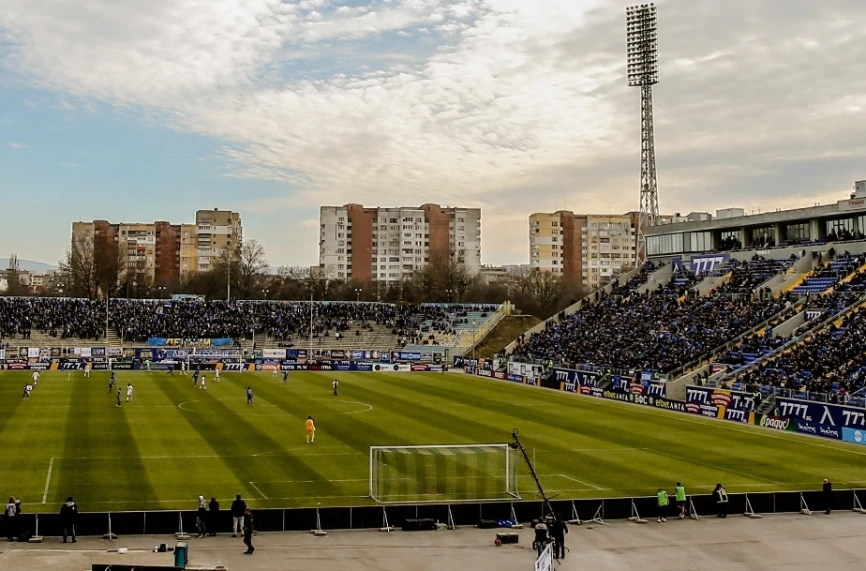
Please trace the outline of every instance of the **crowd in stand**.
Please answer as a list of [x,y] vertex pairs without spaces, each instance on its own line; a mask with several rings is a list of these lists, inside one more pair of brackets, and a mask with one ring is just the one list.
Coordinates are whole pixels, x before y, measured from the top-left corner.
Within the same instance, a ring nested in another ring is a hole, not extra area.
[[[218,338],[249,339],[254,335],[265,335],[288,344],[296,337],[309,338],[312,322],[312,336],[316,338],[351,334],[360,335],[362,330],[385,328],[405,342],[423,342],[443,333],[454,333],[455,328],[468,321],[469,312],[480,312],[484,316],[497,310],[495,305],[438,305],[402,306],[380,303],[332,302],[313,302],[302,302],[163,300],[137,300],[111,299],[108,309],[108,325],[125,340],[143,342],[150,338]],[[105,338],[106,308],[105,302],[63,298],[40,298],[0,297],[0,340],[28,339],[34,331],[64,339],[73,338],[96,340]]]
[[105,336],[105,304],[100,302],[77,299],[51,298],[0,298],[0,340],[14,338],[29,339],[34,330],[62,339],[75,337],[96,340]]
[[[730,339],[746,332],[789,306],[792,301],[786,296],[757,298],[742,291],[742,280],[738,279],[734,284],[724,284],[705,297],[683,295],[685,288],[693,284],[691,280],[677,284],[679,276],[674,276],[668,284],[660,284],[646,293],[639,293],[634,283],[625,291],[617,285],[612,293],[568,316],[561,316],[558,323],[548,322],[544,330],[521,340],[514,355],[516,360],[540,359],[557,361],[572,365],[609,366],[649,369],[665,373],[694,360],[722,345]],[[640,278],[646,283],[648,276],[644,272]]]
[[866,384],[866,363],[862,360],[866,349],[866,311],[858,311],[845,317],[840,327],[832,326],[821,331],[805,342],[741,374],[737,380],[747,386],[775,387],[795,391],[805,391],[838,394],[844,402],[845,396],[861,390]]

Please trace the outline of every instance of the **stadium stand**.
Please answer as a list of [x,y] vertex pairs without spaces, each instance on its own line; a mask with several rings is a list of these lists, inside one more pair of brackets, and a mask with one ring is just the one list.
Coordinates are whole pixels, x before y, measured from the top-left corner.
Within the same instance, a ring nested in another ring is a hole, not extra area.
[[507,306],[464,304],[424,304],[417,306],[399,306],[393,304],[358,302],[207,301],[189,300],[138,300],[112,299],[108,306],[108,330],[106,331],[106,306],[105,302],[63,298],[29,298],[9,297],[0,299],[0,343],[26,339],[32,346],[73,345],[77,342],[101,341],[110,346],[130,346],[143,345],[156,338],[230,338],[246,348],[291,347],[322,349],[370,349],[389,350],[404,347],[410,351],[432,348],[453,349],[471,347],[472,339],[479,341],[507,312]]
[[[764,281],[769,270],[763,258],[731,267],[730,280],[711,291],[707,297],[699,296],[691,287],[699,279],[684,272],[674,273],[668,283],[661,283],[646,293],[638,293],[639,286],[650,280],[652,267],[640,272],[623,286],[616,283],[610,293],[598,297],[596,302],[568,315],[561,314],[558,321],[548,321],[542,331],[520,338],[511,358],[518,361],[556,361],[572,367],[614,367],[646,370],[667,373],[724,344],[729,340],[750,330],[783,311],[792,303],[793,297],[786,295],[775,298],[769,295],[755,295],[750,290]],[[784,272],[783,265],[779,264],[777,269]]]

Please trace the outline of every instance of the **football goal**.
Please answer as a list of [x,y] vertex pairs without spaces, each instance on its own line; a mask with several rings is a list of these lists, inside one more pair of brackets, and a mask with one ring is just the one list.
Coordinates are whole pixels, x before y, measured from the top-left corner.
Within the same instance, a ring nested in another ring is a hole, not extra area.
[[370,495],[377,503],[440,503],[505,500],[520,499],[517,483],[519,458],[508,444],[468,444],[462,445],[390,446],[370,446]]

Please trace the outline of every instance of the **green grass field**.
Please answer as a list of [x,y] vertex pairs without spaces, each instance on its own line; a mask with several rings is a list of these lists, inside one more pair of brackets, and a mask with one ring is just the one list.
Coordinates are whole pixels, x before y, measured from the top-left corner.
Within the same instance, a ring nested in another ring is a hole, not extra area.
[[[240,492],[253,507],[368,504],[369,445],[493,443],[509,441],[512,428],[517,427],[549,495],[567,498],[648,495],[681,479],[690,493],[708,493],[719,480],[732,492],[817,489],[823,477],[830,477],[838,488],[866,485],[866,450],[840,443],[457,374],[423,373],[292,373],[287,387],[268,373],[224,373],[219,385],[209,376],[208,391],[194,389],[189,378],[160,373],[118,372],[119,385],[134,384],[135,400],[119,409],[108,389],[108,372],[94,372],[88,381],[80,372],[46,372],[28,402],[21,399],[21,386],[30,378],[27,372],[1,372],[0,377],[0,442],[4,455],[0,467],[0,495],[20,497],[29,511],[55,511],[67,495],[73,495],[83,511],[194,508],[198,494],[227,501]],[[315,417],[318,430],[315,445],[305,445],[303,423],[308,414]],[[519,485],[523,499],[537,499],[523,465]],[[245,389],[249,384],[255,391],[255,407],[245,406]],[[335,377],[341,380],[340,397],[331,396],[330,381]]]

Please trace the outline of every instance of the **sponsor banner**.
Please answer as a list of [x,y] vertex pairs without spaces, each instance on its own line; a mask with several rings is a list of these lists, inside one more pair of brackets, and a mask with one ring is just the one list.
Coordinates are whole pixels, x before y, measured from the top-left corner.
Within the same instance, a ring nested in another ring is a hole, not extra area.
[[133,370],[133,362],[113,362],[110,367],[114,370]]
[[414,371],[428,371],[430,370],[427,364],[414,364],[412,365],[411,366],[411,370]]
[[842,429],[834,426],[826,426],[818,423],[797,418],[792,419],[792,421],[795,431],[800,433],[813,435],[840,440],[842,439]]
[[32,370],[43,371],[49,369],[51,365],[49,362],[38,362],[34,363],[29,363],[29,369]]
[[434,353],[432,352],[422,352],[421,355],[421,360],[424,361],[433,361],[434,359]]
[[411,361],[417,361],[421,359],[421,352],[394,352],[392,353],[394,360]]
[[842,428],[853,428],[866,429],[866,410],[838,405],[828,404],[781,397],[776,397],[776,406],[781,416],[800,420],[838,430]]
[[763,415],[760,419],[757,424],[763,427],[779,431],[791,431],[795,430],[795,423],[791,423],[791,419],[784,417],[772,415]]
[[60,370],[80,370],[84,368],[84,363],[79,361],[67,361],[60,364]]
[[234,372],[238,372],[247,370],[247,365],[243,363],[224,363],[222,369],[223,371]]
[[751,412],[754,408],[754,399],[751,394],[743,392],[694,386],[688,386],[686,390],[686,402],[705,405],[713,405],[722,411],[718,418],[724,418],[724,409],[731,409],[746,412]]
[[6,367],[9,370],[23,370],[28,368],[28,363],[25,361],[19,361],[21,360],[16,361],[11,361],[7,362]]
[[104,347],[95,347],[91,348],[91,356],[95,358],[101,358],[106,356],[106,348]]
[[855,429],[847,428],[842,428],[842,439],[846,442],[854,443],[857,444],[866,445],[866,430]]
[[262,354],[263,358],[268,359],[279,359],[281,360],[286,359],[286,351],[283,347],[283,349],[263,349]]
[[82,348],[77,348],[77,353],[75,353],[83,358],[90,358],[92,357],[92,353],[91,348],[87,347],[80,347]]
[[6,356],[6,351],[2,349],[0,349],[0,360],[5,360]]
[[27,358],[39,358],[40,356],[40,349],[38,348],[28,348],[27,351]]
[[95,370],[108,370],[110,365],[106,362],[93,362],[92,365],[92,369]]
[[304,359],[308,358],[308,350],[304,349],[286,349],[286,358],[291,360]]
[[564,369],[554,369],[554,379],[559,382],[567,385],[574,384],[582,386],[586,385],[591,386],[596,386],[600,378],[598,373],[579,371]]
[[340,360],[347,358],[347,352],[343,350],[331,350],[330,355],[332,359],[342,359]]
[[692,273],[696,275],[699,275],[707,273],[723,265],[728,261],[729,256],[727,253],[719,254],[715,254],[699,256],[692,256],[689,260],[689,268]]
[[526,377],[533,380],[542,376],[543,368],[541,365],[518,362],[508,362],[507,367],[507,372],[511,375],[518,375],[522,377]]

